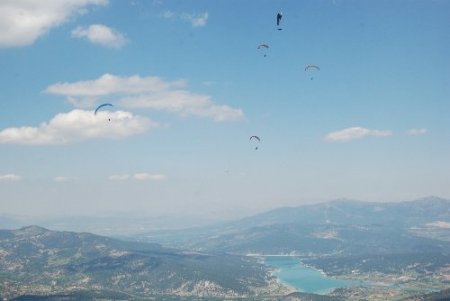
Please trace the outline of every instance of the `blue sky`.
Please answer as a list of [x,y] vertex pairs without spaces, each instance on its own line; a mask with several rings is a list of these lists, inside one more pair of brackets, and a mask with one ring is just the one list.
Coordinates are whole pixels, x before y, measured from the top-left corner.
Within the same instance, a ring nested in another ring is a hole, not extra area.
[[[0,2],[0,183],[0,211],[4,213],[34,215],[93,215],[107,212],[116,214],[240,216],[276,207],[345,197],[371,201],[399,201],[434,195],[450,198],[450,1],[400,0],[361,1],[339,0],[298,1],[151,1],[85,0],[29,2],[17,0]],[[105,102],[114,104],[95,115],[94,108]],[[277,29],[275,16],[282,11],[281,31]],[[250,135],[258,135],[261,139],[257,151]],[[304,70],[307,64],[320,65],[320,70]],[[256,49],[262,43],[269,44],[269,49]]]

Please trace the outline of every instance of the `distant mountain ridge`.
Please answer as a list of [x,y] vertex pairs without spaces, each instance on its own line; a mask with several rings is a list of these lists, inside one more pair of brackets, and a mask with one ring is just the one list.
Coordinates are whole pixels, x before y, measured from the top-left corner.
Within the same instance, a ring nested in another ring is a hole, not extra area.
[[294,207],[283,207],[250,217],[244,218],[235,222],[241,226],[248,224],[254,226],[275,223],[301,223],[314,224],[312,223],[347,224],[356,223],[361,224],[373,222],[379,223],[389,221],[415,222],[420,221],[428,221],[431,219],[439,219],[450,220],[450,200],[437,197],[428,197],[412,201],[398,202],[368,202],[346,199],[333,200],[328,202]]
[[[429,197],[413,201],[393,203],[364,202],[351,200],[335,200],[330,202],[293,207],[283,207],[253,216],[234,221],[206,227],[195,228],[178,231],[164,231],[151,233],[140,237],[147,241],[153,241],[173,246],[199,250],[223,250],[228,252],[247,253],[284,253],[297,252],[301,253],[316,252],[328,254],[334,250],[345,251],[352,251],[344,246],[351,240],[356,244],[353,251],[363,250],[376,243],[368,241],[372,238],[377,240],[379,245],[391,243],[391,251],[397,246],[405,243],[405,249],[414,251],[414,246],[420,247],[422,243],[424,248],[433,245],[430,250],[434,250],[438,244],[432,243],[427,236],[413,233],[413,229],[423,229],[436,222],[450,223],[450,200],[434,197]],[[398,236],[392,245],[393,236]],[[308,245],[317,247],[304,248]]]

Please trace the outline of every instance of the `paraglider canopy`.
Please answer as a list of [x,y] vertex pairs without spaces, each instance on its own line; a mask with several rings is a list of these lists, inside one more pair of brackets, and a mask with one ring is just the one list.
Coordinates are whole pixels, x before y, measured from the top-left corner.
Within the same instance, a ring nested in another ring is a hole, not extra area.
[[105,103],[100,105],[95,109],[94,114],[96,115],[98,111],[102,108],[106,106],[113,106],[113,105],[109,103]]
[[[107,106],[111,106],[112,107],[113,105],[109,103],[104,103],[100,105],[95,109],[94,114],[97,115],[97,112],[102,108]],[[109,119],[108,117],[108,121],[111,121],[110,117]]]
[[[306,65],[304,70],[307,71],[320,71],[320,67],[316,65],[310,64],[308,65]],[[312,76],[309,78],[312,80],[315,78]]]
[[320,67],[316,65],[306,65],[305,67],[305,71],[309,71],[307,70],[312,69],[320,70]]
[[[256,136],[257,135],[252,135],[252,137],[251,135],[249,139],[250,141],[254,140],[252,141],[257,141],[258,144],[261,140],[260,137]],[[255,147],[255,150],[258,150],[259,146],[257,144]]]
[[266,51],[267,51],[268,48],[269,50],[269,45],[264,43],[260,44],[259,44],[257,48],[259,50],[263,52],[264,57],[268,56],[267,55]]

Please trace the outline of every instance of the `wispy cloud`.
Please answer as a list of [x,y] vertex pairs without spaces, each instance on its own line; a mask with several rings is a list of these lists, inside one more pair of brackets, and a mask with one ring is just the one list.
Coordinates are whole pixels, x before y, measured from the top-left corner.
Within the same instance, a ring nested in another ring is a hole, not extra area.
[[418,128],[412,128],[407,131],[407,134],[411,136],[416,136],[423,135],[427,133],[427,129],[425,128],[416,129]]
[[0,47],[15,47],[24,46],[32,44],[41,36],[45,34],[53,28],[58,26],[77,14],[85,13],[88,6],[91,5],[104,6],[108,4],[108,0],[72,0],[68,1],[54,0],[37,1],[21,0],[16,0],[12,1],[0,1]]
[[164,175],[160,174],[139,173],[137,173],[133,175],[133,179],[143,181],[149,180],[152,181],[160,181],[165,180],[168,178]]
[[207,12],[203,12],[205,13],[197,14],[186,14],[188,13],[182,14],[182,16],[181,17],[187,21],[189,21],[193,27],[202,27],[206,25],[207,24],[208,16],[209,16]]
[[177,81],[167,82],[155,76],[141,77],[137,75],[126,77],[122,77],[106,73],[97,79],[93,80],[80,81],[72,83],[56,83],[46,88],[45,92],[53,94],[75,97],[94,97],[105,96],[115,94],[133,94],[150,93],[179,88],[186,86],[186,81]]
[[206,25],[208,20],[209,15],[208,12],[198,13],[199,14],[191,13],[178,13],[171,11],[166,11],[163,15],[164,18],[167,19],[179,20],[190,23],[193,27],[202,27]]
[[124,138],[136,134],[141,133],[151,128],[159,127],[159,124],[145,117],[136,116],[129,112],[120,111],[110,112],[98,112],[95,116],[92,111],[88,111],[76,109],[66,113],[61,113],[52,118],[49,122],[45,122],[36,127],[19,127],[7,128],[0,131],[0,143],[38,145],[61,144],[71,143],[94,138]]
[[5,175],[0,175],[0,182],[1,182],[18,181],[22,179],[22,177],[18,175],[12,174],[3,174]]
[[77,106],[81,106],[93,103],[101,97],[109,96],[109,98],[116,97],[116,101],[125,107],[132,108],[145,108],[170,112],[175,113],[181,116],[195,116],[209,118],[219,122],[228,121],[234,121],[242,119],[244,115],[243,110],[225,105],[216,104],[209,95],[196,94],[186,89],[187,84],[184,80],[170,81],[165,81],[158,77],[151,76],[147,77],[141,77],[136,75],[128,77],[122,77],[109,74],[104,74],[100,78],[93,80],[70,83],[58,83],[50,86],[44,91],[48,93],[66,96],[69,101]]
[[145,172],[139,172],[141,173],[136,173],[132,175],[127,174],[117,175],[113,175],[109,176],[109,180],[118,181],[132,180],[145,181],[160,181],[167,180],[167,176],[162,174],[153,174]]
[[357,139],[361,139],[367,137],[373,136],[374,137],[384,137],[391,136],[392,132],[388,130],[367,129],[362,127],[352,127],[328,133],[324,138],[326,140],[332,142],[345,142]]
[[193,116],[209,118],[219,122],[234,121],[242,119],[244,115],[241,109],[237,109],[226,105],[217,105],[212,101],[210,96],[197,94],[183,90],[178,90],[174,91],[162,91],[160,93],[132,96],[123,98],[121,102],[125,107],[134,108],[145,108],[165,111],[175,113],[181,116]]
[[114,48],[120,48],[126,44],[127,40],[124,35],[117,31],[105,25],[99,24],[94,24],[87,27],[80,26],[76,28],[72,31],[72,37],[79,38],[85,38],[92,43],[107,47]]
[[62,176],[56,176],[58,177],[54,177],[53,180],[54,181],[57,183],[62,183],[74,181],[75,179],[70,177]]
[[118,181],[122,181],[127,180],[131,177],[130,176],[129,174],[125,174],[121,175],[112,175],[108,177],[109,180]]
[[74,179],[69,177],[63,176],[57,176],[53,178],[53,182],[54,181],[58,183],[60,183],[69,182],[73,180]]

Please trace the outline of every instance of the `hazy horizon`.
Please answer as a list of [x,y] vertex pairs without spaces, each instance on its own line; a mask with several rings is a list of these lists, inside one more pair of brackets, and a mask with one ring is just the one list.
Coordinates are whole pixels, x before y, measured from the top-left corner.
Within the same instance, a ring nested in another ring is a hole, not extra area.
[[367,203],[367,204],[374,203],[386,204],[389,203],[404,203],[432,199],[437,199],[450,200],[439,196],[429,195],[413,199],[397,200],[365,200],[346,198],[337,198],[325,200],[312,200],[303,202],[287,204],[282,204],[278,206],[274,205],[270,207],[260,207],[256,209],[246,208],[231,208],[227,210],[215,210],[212,208],[205,208],[211,210],[206,212],[200,210],[179,212],[175,211],[159,212],[139,212],[131,210],[127,211],[122,210],[112,211],[105,211],[78,213],[65,212],[65,213],[52,212],[43,214],[37,213],[24,214],[6,211],[1,213],[0,216],[9,217],[40,218],[44,219],[65,218],[138,218],[163,218],[170,217],[177,218],[181,217],[194,218],[198,218],[203,217],[203,220],[217,221],[238,219],[282,208],[293,208],[312,205],[317,205],[343,201]]

